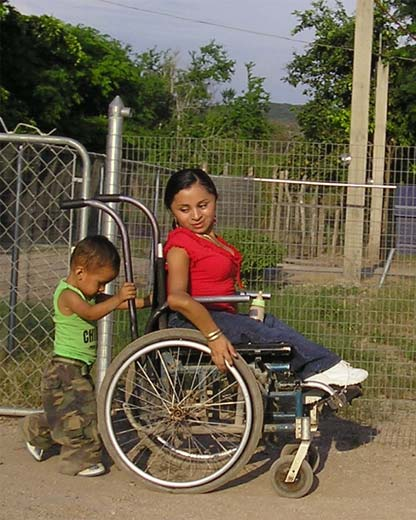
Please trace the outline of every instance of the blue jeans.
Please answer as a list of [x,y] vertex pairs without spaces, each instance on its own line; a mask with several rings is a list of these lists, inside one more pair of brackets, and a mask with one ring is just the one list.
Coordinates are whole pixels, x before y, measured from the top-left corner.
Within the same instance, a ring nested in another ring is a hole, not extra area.
[[[267,344],[268,343],[284,342],[292,345],[291,369],[303,380],[311,375],[325,370],[333,366],[340,361],[340,357],[324,347],[309,340],[304,336],[270,314],[266,314],[264,322],[257,321],[244,314],[234,314],[222,311],[209,311],[216,324],[224,333],[231,343],[245,343],[250,342]],[[169,327],[176,328],[196,328],[188,321],[179,313],[172,313],[169,318]]]

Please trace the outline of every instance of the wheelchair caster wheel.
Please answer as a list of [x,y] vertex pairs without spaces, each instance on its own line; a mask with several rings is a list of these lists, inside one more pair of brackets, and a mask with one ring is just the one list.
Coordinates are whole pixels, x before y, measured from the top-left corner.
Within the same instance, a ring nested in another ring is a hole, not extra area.
[[294,455],[285,455],[274,462],[270,469],[270,475],[274,489],[281,496],[287,498],[300,498],[306,495],[310,490],[313,484],[314,476],[312,469],[308,462],[304,460],[294,481],[289,483],[285,481],[289,470],[294,460]]
[[[315,446],[311,445],[308,450],[306,457],[306,459],[314,473],[316,472],[319,466],[320,462],[320,455],[318,450]],[[289,455],[295,455],[299,447],[299,444],[287,444],[283,446],[280,455],[281,457]]]

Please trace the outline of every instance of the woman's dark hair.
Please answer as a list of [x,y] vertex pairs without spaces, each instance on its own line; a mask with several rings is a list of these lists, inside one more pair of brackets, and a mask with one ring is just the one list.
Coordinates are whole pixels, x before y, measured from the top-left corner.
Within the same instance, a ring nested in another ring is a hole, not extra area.
[[166,208],[170,210],[174,198],[177,193],[184,189],[187,189],[196,183],[200,184],[211,194],[217,199],[218,195],[216,187],[209,175],[201,169],[195,168],[186,169],[180,170],[172,174],[167,183],[165,192],[164,201]]
[[106,266],[110,266],[118,274],[120,267],[120,257],[118,252],[113,243],[104,236],[100,235],[94,235],[92,236],[88,236],[79,242],[78,243],[72,253],[70,263],[71,267],[77,265],[81,265],[88,270],[100,268]]

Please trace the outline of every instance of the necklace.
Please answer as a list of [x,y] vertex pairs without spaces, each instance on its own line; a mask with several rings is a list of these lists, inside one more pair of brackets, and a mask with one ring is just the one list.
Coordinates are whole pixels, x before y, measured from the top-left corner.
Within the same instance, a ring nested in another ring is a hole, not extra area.
[[206,233],[202,233],[201,236],[210,241],[218,247],[226,251],[232,255],[234,256],[234,252],[228,247],[221,243],[218,239],[214,233],[214,237]]
[[213,237],[206,233],[202,233],[204,234],[200,235],[207,239],[215,243],[217,242],[216,236],[214,234],[214,237]]

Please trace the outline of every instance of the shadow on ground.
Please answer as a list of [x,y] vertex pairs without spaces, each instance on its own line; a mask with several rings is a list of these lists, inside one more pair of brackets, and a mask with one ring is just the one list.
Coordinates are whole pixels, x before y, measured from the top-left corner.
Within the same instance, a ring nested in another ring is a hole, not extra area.
[[[319,434],[312,442],[319,451],[320,458],[320,462],[315,474],[318,474],[325,466],[330,450],[334,449],[341,452],[352,450],[369,443],[373,441],[379,432],[376,428],[360,424],[338,416],[330,412],[326,417],[322,417],[322,421],[320,425]],[[252,459],[247,466],[243,475],[225,484],[219,489],[225,489],[237,486],[256,478],[268,471],[273,463],[280,455],[282,448],[286,444],[295,442],[293,436],[285,435],[273,436],[264,437]],[[311,490],[311,493],[318,486],[317,481]]]

